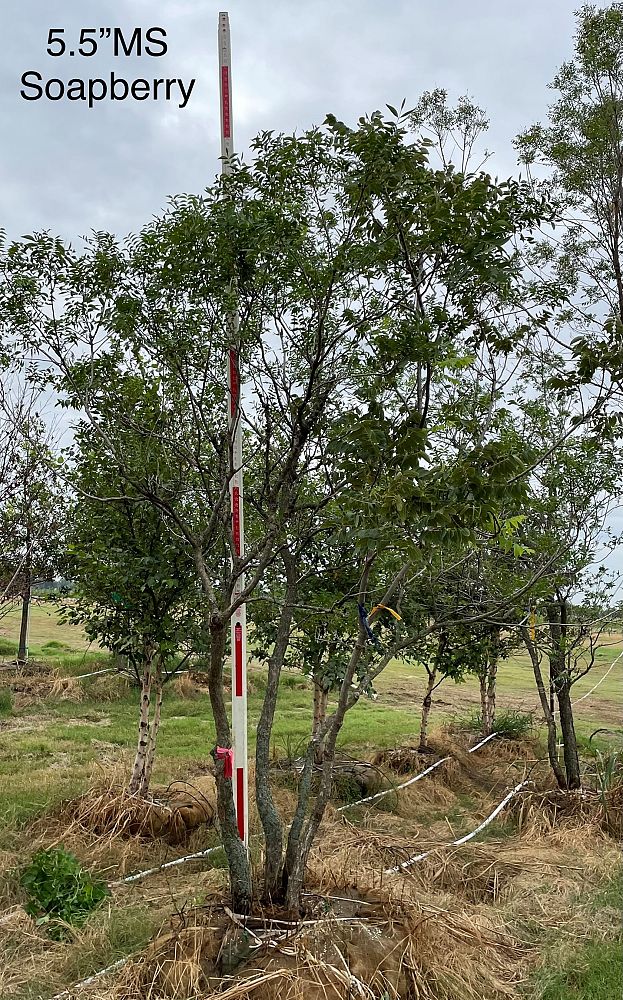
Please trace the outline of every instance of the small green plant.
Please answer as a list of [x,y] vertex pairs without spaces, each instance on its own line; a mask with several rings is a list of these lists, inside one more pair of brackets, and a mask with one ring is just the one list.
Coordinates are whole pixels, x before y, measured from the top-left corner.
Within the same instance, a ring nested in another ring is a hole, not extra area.
[[[524,738],[529,735],[533,728],[534,722],[532,713],[509,709],[500,711],[497,715],[492,730],[500,737],[514,740]],[[479,734],[483,732],[481,713],[473,713],[469,718],[460,720],[460,727]]]
[[53,654],[59,652],[67,652],[71,650],[71,647],[64,643],[55,640],[46,642],[41,648],[43,653]]
[[0,690],[0,716],[10,715],[13,708],[13,697],[10,689],[4,688]]
[[594,772],[596,787],[603,805],[607,808],[607,796],[614,788],[623,783],[623,751],[617,750],[602,752],[595,748],[595,755],[592,764]]
[[30,862],[21,872],[20,883],[30,897],[25,907],[27,913],[36,918],[38,924],[49,924],[49,935],[58,941],[68,937],[66,925],[81,926],[94,909],[98,907],[108,894],[108,890],[104,883],[93,879],[89,872],[83,869],[75,855],[61,847],[41,850],[34,854]]

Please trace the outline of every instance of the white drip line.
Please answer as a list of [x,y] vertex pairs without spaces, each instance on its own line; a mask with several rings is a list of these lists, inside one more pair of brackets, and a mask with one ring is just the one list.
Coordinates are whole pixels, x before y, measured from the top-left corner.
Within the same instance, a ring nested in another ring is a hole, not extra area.
[[[112,667],[102,669],[92,672],[80,675],[75,675],[73,679],[78,680],[84,679],[96,676],[113,672],[116,672],[117,668]],[[67,675],[67,679],[71,678],[71,675]]]
[[206,857],[223,848],[220,844],[218,846],[199,852],[187,855],[165,863],[159,866],[139,872],[113,882],[109,883],[109,887],[115,887],[120,885],[137,881],[151,875],[180,865],[189,861]]
[[406,861],[396,866],[384,870],[384,874],[395,874],[410,867],[416,863],[425,859],[440,850],[444,850],[454,846],[460,846],[466,843],[475,837],[493,821],[505,807],[512,798],[532,782],[526,779],[514,787],[495,808],[483,822],[473,831],[449,843],[437,846],[410,858]]
[[[451,756],[446,756],[433,764],[421,772],[401,784],[381,791],[375,794],[355,801],[339,807],[336,811],[341,812],[352,807],[371,802],[379,799],[394,792],[396,792],[413,784],[429,774],[443,763],[450,760]],[[494,732],[469,749],[467,753],[473,753],[484,745],[498,734]]]
[[50,1000],[65,1000],[70,997],[73,993],[91,985],[99,979],[125,966],[135,956],[131,955],[119,960],[102,970],[96,973],[72,986],[53,996]]

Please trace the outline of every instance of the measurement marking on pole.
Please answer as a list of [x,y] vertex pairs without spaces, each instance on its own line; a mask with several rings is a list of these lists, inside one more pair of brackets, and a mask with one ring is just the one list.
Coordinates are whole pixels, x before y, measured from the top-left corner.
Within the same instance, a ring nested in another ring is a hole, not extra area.
[[245,840],[246,827],[245,820],[245,793],[244,768],[240,767],[236,769],[236,785],[237,821],[239,834],[242,840]]
[[232,490],[232,513],[233,525],[232,523],[234,546],[237,557],[241,555],[241,543],[240,520],[240,490],[238,486],[234,486]]
[[[235,298],[237,290],[233,273],[230,288],[233,297],[226,320],[229,334],[229,348],[226,357],[228,400],[228,427],[231,438],[229,483],[233,562],[245,556],[244,525],[243,452],[241,410],[241,384],[239,350],[239,316]],[[248,848],[248,825],[247,696],[246,607],[242,602],[231,616],[232,682],[232,746],[234,759],[235,785],[233,792],[239,835]],[[231,51],[228,13],[220,12],[218,34],[222,173],[225,178],[234,168]],[[245,588],[245,573],[239,569],[234,580],[233,597],[238,601]],[[233,198],[233,193],[226,190],[223,197]]]
[[242,645],[242,627],[240,623],[235,624],[235,693],[237,697],[242,697],[243,693],[243,668]]
[[230,384],[231,389],[230,410],[233,419],[237,411],[239,402],[239,383],[237,361],[235,350],[230,350],[229,358]]
[[231,138],[231,119],[230,108],[229,85],[229,67],[225,65],[221,68],[222,80],[222,96],[223,124],[223,134],[224,138]]

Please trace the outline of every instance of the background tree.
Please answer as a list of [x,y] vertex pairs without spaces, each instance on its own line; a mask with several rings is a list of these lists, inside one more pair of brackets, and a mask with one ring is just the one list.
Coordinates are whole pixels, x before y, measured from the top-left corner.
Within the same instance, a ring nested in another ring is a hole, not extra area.
[[[536,124],[517,137],[520,158],[532,171],[537,163],[546,168],[545,185],[558,200],[561,223],[535,248],[533,263],[539,272],[538,281],[548,274],[549,290],[558,289],[562,300],[556,314],[559,350],[576,360],[574,375],[557,379],[557,385],[575,390],[578,376],[584,384],[614,388],[620,405],[623,370],[623,274],[622,270],[623,230],[623,3],[614,3],[599,9],[594,5],[583,5],[578,12],[574,58],[563,64],[552,82],[558,97],[549,109],[548,124]],[[602,419],[620,426],[620,413],[603,411]]]
[[[148,444],[129,427],[117,428],[124,468],[114,467],[98,448],[99,439],[91,424],[83,420],[77,429],[72,454],[72,479],[76,498],[71,511],[71,526],[67,535],[73,584],[72,602],[65,607],[65,619],[83,627],[87,636],[117,655],[126,656],[141,687],[137,748],[129,784],[130,793],[148,794],[161,716],[164,685],[192,653],[206,654],[201,635],[201,592],[187,548],[157,509],[129,487],[127,476],[131,469],[139,469],[142,476],[158,475],[161,487],[174,493],[183,489],[183,477],[179,469],[167,468],[154,438]],[[158,405],[158,394],[136,377],[115,383],[117,396],[130,395],[135,414],[141,411],[147,423],[149,410]]]
[[14,423],[10,448],[10,467],[6,471],[5,487],[0,502],[1,576],[0,582],[5,608],[18,601],[21,607],[21,615],[17,659],[23,665],[28,659],[28,633],[32,586],[38,583],[49,581],[62,574],[64,567],[64,536],[67,508],[67,496],[60,480],[59,459],[52,449],[49,430],[34,408],[33,400],[22,396],[21,403],[13,414]]

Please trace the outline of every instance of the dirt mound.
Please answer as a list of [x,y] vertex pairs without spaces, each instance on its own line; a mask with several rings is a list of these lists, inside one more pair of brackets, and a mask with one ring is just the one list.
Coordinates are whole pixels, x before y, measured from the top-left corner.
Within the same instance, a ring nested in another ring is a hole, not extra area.
[[216,800],[214,778],[206,775],[189,782],[177,781],[165,789],[154,790],[147,799],[131,794],[124,790],[109,786],[102,789],[93,789],[63,807],[64,816],[81,828],[99,836],[122,837],[162,838],[172,845],[184,842],[192,831],[203,825],[211,826],[216,816]]

